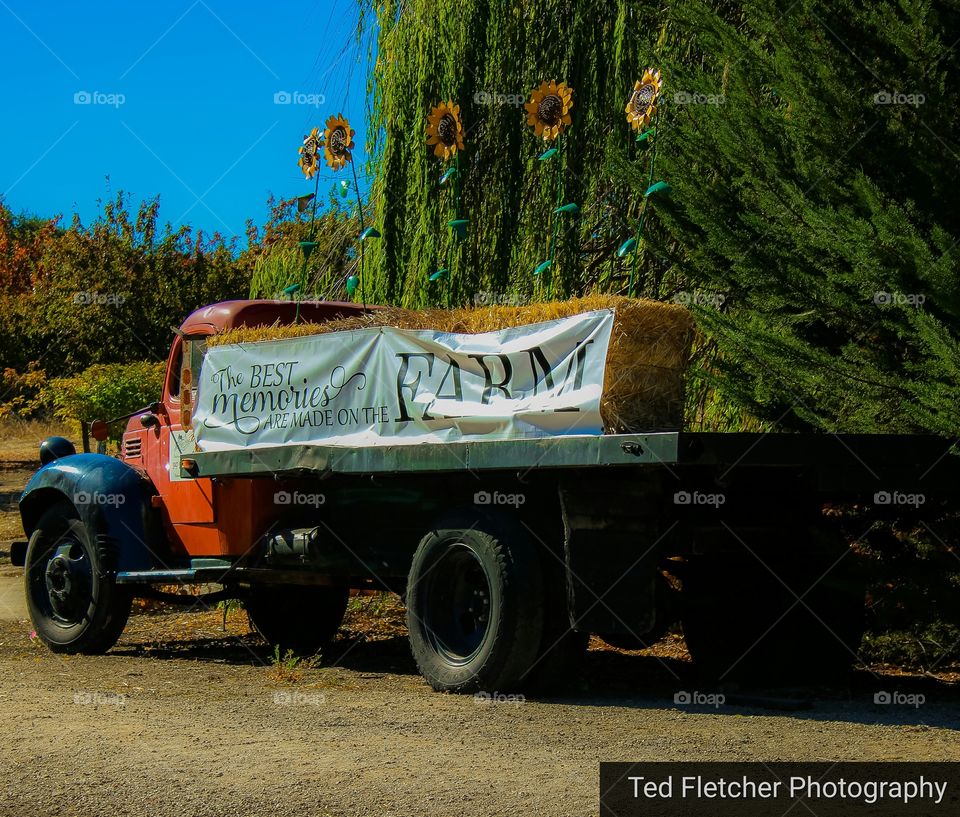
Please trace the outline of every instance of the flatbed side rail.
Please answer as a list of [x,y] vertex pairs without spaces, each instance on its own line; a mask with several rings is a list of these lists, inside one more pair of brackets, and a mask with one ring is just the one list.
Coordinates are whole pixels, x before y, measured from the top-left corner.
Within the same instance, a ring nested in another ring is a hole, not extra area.
[[739,469],[754,467],[772,467],[802,470],[815,476],[816,485],[823,491],[865,491],[881,493],[895,489],[956,494],[960,488],[960,457],[956,452],[956,440],[933,435],[800,433],[739,433],[683,432],[678,435],[678,464],[713,467],[723,478]]
[[380,474],[547,470],[609,466],[666,465],[677,477],[688,467],[710,467],[724,478],[742,468],[767,467],[798,470],[811,474],[820,491],[878,491],[910,487],[956,494],[960,479],[960,458],[954,451],[954,441],[931,435],[859,435],[816,433],[772,433],[652,432],[643,434],[585,435],[525,439],[352,447],[312,444],[286,445],[184,454],[193,465],[181,471],[182,477],[321,476],[336,474]]
[[193,462],[190,467],[181,469],[183,478],[196,477],[402,473],[426,473],[504,470],[521,470],[673,463],[677,460],[678,432],[657,432],[653,433],[593,436],[583,435],[496,441],[387,445],[350,448],[339,446],[301,444],[185,454],[183,458]]

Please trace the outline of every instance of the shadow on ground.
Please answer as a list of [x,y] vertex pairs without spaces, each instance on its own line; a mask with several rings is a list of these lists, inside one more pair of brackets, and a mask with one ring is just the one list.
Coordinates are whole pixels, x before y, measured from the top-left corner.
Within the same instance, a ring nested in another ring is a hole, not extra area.
[[[692,664],[687,660],[593,648],[586,654],[579,672],[550,695],[529,694],[530,700],[551,705],[653,709],[731,717],[780,715],[805,719],[909,725],[933,725],[960,729],[960,686],[933,677],[881,675],[867,670],[853,671],[845,681],[830,686],[782,688],[711,685],[700,678]],[[227,635],[221,638],[199,638],[148,642],[126,639],[111,652],[115,655],[269,667],[274,657],[269,647],[255,635]],[[404,636],[368,639],[363,634],[342,634],[324,653],[321,667],[335,666],[364,676],[386,674],[416,677],[417,671]]]

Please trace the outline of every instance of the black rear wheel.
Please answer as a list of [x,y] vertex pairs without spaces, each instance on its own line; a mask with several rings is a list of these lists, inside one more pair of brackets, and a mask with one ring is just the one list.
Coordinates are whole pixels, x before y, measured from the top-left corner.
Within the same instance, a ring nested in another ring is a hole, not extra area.
[[473,692],[480,691],[505,692],[515,687],[537,657],[543,621],[542,580],[535,548],[523,530],[491,514],[466,514],[446,519],[422,540],[412,560],[407,592],[407,621],[412,652],[422,675],[438,691]]
[[647,649],[661,640],[678,620],[680,606],[679,593],[662,572],[656,580],[654,618],[651,628],[641,633],[620,632],[614,633],[598,633],[598,637],[607,644],[617,649],[636,651]]
[[864,629],[864,586],[852,568],[852,556],[809,553],[790,558],[769,559],[767,566],[752,557],[734,561],[721,557],[697,557],[689,561],[683,580],[684,613],[683,626],[687,647],[696,665],[714,680],[764,684],[793,685],[837,681],[851,671]]
[[95,538],[68,502],[54,504],[41,516],[30,539],[25,560],[25,586],[27,606],[38,637],[54,652],[73,654],[100,654],[110,649],[122,633],[131,609],[132,597],[129,591],[118,585],[104,563],[105,555],[98,550]]

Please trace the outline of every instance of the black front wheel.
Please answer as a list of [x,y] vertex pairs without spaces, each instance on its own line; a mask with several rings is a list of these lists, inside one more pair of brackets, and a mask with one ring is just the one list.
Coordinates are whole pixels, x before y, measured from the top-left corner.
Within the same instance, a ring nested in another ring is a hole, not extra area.
[[54,505],[42,515],[30,539],[25,560],[25,585],[27,606],[38,637],[54,652],[73,654],[102,654],[114,645],[122,632],[130,612],[132,597],[129,591],[118,585],[102,563],[104,556],[97,550],[95,538],[70,504],[63,502]]
[[407,588],[407,621],[412,652],[423,677],[438,691],[469,692],[481,691],[505,692],[517,686],[537,659],[543,623],[542,578],[535,548],[522,529],[490,514],[450,517],[423,538],[413,558]]

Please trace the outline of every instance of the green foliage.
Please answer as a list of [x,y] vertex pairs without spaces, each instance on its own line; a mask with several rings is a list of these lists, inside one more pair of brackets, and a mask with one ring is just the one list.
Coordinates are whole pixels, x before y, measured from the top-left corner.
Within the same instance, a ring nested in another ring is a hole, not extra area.
[[25,420],[34,419],[43,414],[46,408],[44,394],[47,383],[46,373],[34,363],[21,373],[11,368],[4,369],[0,378],[0,389],[4,396],[0,404],[0,421],[11,419]]
[[302,657],[296,654],[291,648],[281,654],[280,644],[274,646],[270,667],[270,676],[275,682],[292,684],[302,682],[304,671],[317,669],[322,661],[322,655],[318,653],[309,657]]
[[[356,264],[356,218],[333,194],[320,206],[312,235],[317,244],[305,274],[297,241],[310,239],[309,211],[298,215],[294,200],[269,200],[270,216],[261,230],[248,224],[248,248],[238,254],[235,243],[215,234],[208,238],[186,226],[176,231],[158,226],[159,199],[144,201],[134,215],[123,193],[103,205],[102,215],[88,228],[75,217],[66,230],[57,221],[14,215],[0,202],[0,309],[4,316],[4,332],[0,338],[0,360],[3,372],[0,388],[0,417],[31,418],[49,408],[42,395],[48,375],[68,376],[61,384],[71,384],[67,403],[56,405],[60,416],[70,418],[116,416],[158,398],[158,389],[141,399],[140,374],[132,369],[129,378],[115,369],[120,382],[132,385],[131,405],[115,410],[107,376],[100,393],[90,393],[84,376],[70,379],[94,364],[119,364],[148,358],[165,360],[171,338],[170,328],[195,309],[218,301],[247,297],[277,297],[289,283],[304,282],[298,297],[344,297],[345,280]],[[145,384],[154,383],[151,375],[144,369]]]
[[[460,103],[468,139],[461,163],[464,213],[471,219],[469,239],[455,251],[450,285],[454,304],[484,290],[541,299],[546,293],[530,272],[546,256],[555,162],[562,166],[560,199],[579,203],[582,216],[564,223],[554,267],[554,295],[624,290],[630,259],[616,259],[616,250],[635,230],[641,200],[649,182],[646,160],[623,117],[624,100],[646,65],[664,72],[656,177],[671,182],[674,196],[656,200],[639,249],[639,295],[685,301],[697,312],[707,348],[690,386],[697,427],[743,427],[960,433],[957,246],[960,200],[952,191],[959,127],[960,10],[948,2],[764,0],[744,5],[712,0],[675,0],[663,6],[623,0],[583,7],[566,0],[490,3],[485,0],[388,0],[367,6],[365,25],[377,28],[378,46],[371,82],[375,221],[385,234],[372,258],[377,299],[415,306],[440,302],[439,286],[426,280],[448,249],[449,194],[435,187],[443,168],[424,144],[424,119],[432,104],[448,97]],[[526,97],[539,80],[564,79],[575,89],[574,122],[560,155],[546,163],[535,160],[544,145],[534,138],[513,98]]]
[[[5,364],[22,371],[33,361],[51,373],[74,374],[92,363],[115,363],[148,357],[163,360],[169,346],[171,325],[199,306],[246,294],[249,263],[236,255],[234,246],[218,235],[207,238],[189,228],[159,230],[157,198],[143,203],[135,214],[130,213],[128,199],[122,194],[104,204],[101,216],[88,228],[75,217],[69,229],[37,228],[30,243],[20,244],[24,237],[11,239],[18,244],[9,257],[28,254],[25,270],[11,261],[5,266],[0,239],[0,306],[10,323],[0,346]],[[0,205],[0,220],[9,235],[17,220]]]
[[[108,419],[130,413],[159,399],[162,391],[165,363],[135,362],[127,364],[95,364],[76,376],[51,380],[46,389],[46,398],[51,406],[57,419],[66,421],[89,422],[95,419]],[[115,423],[110,426],[111,438],[117,440],[122,436],[125,423]]]
[[383,618],[396,611],[396,600],[392,593],[381,592],[373,595],[352,595],[348,602],[348,611],[352,613],[358,613],[375,618]]
[[[614,157],[639,157],[640,152],[623,112],[626,99],[646,65],[656,63],[654,47],[663,25],[657,5],[619,0],[584,7],[568,0],[437,2],[433,0],[390,0],[370,5],[366,22],[378,26],[377,60],[373,68],[369,132],[374,136],[372,167],[377,172],[372,193],[374,221],[384,234],[371,253],[376,299],[416,306],[441,302],[440,287],[451,286],[453,304],[462,304],[477,292],[518,292],[525,300],[546,298],[545,284],[531,273],[547,257],[552,211],[558,199],[579,204],[579,217],[562,217],[553,272],[553,295],[561,297],[597,290],[623,292],[631,259],[615,259],[615,250],[635,232],[640,200],[609,167]],[[451,251],[451,283],[429,283],[427,275],[445,262],[451,238],[446,222],[454,216],[450,192],[436,186],[444,167],[424,143],[426,113],[441,99],[458,102],[466,131],[466,148],[460,159],[463,214],[471,221],[466,241]],[[521,104],[542,80],[566,80],[574,89],[573,125],[569,136],[562,136],[559,155],[542,163],[536,159],[550,145],[534,137]],[[644,270],[656,264],[655,258],[643,257]],[[559,191],[555,170],[561,166]]]
[[[724,400],[782,429],[817,429],[854,432],[960,431],[958,328],[960,324],[956,248],[960,203],[950,188],[950,153],[956,153],[958,56],[951,48],[959,33],[957,8],[946,3],[758,2],[733,9],[699,0],[671,3],[670,27],[685,34],[689,53],[664,60],[669,83],[688,94],[723,99],[722,104],[673,106],[661,157],[675,190],[672,205],[658,207],[660,229],[654,250],[670,260],[667,282],[688,291],[695,288],[724,296],[723,307],[694,302],[702,328],[716,342],[715,383]],[[896,93],[908,102],[888,104]]]
[[862,646],[861,657],[868,662],[893,663],[932,671],[960,661],[960,566],[955,553],[960,536],[960,516],[953,510],[927,506],[922,522],[899,520],[877,523],[852,512],[848,518],[848,531],[857,538],[854,548],[868,583],[868,630]]
[[934,621],[921,624],[905,630],[871,632],[865,635],[860,652],[861,659],[868,664],[880,663],[920,669],[930,672],[951,668],[960,658],[960,627],[943,621]]
[[34,411],[23,379],[29,371],[73,375],[93,364],[111,364],[146,358],[165,360],[171,339],[170,328],[198,307],[224,300],[248,297],[277,297],[288,284],[303,281],[300,297],[344,297],[346,279],[355,265],[356,218],[333,195],[319,208],[312,239],[318,242],[305,274],[297,242],[310,238],[309,212],[297,214],[294,200],[269,200],[270,216],[261,231],[248,224],[248,248],[239,254],[235,243],[217,234],[207,237],[186,227],[161,229],[158,221],[159,199],[145,201],[134,214],[128,198],[122,193],[104,204],[101,216],[88,228],[75,217],[68,229],[61,228],[56,221],[14,215],[0,202],[0,306],[5,318],[5,331],[0,339],[0,360],[7,372],[0,403],[5,414]]
[[[300,284],[302,289],[293,297],[347,300],[345,282],[356,266],[356,241],[359,231],[356,215],[347,210],[332,190],[325,206],[319,207],[315,222],[310,223],[310,208],[298,215],[294,199],[282,201],[270,200],[271,216],[266,226],[263,242],[249,250],[248,257],[254,259],[250,286],[250,297],[286,298],[282,291],[291,284]],[[306,266],[298,242],[311,240],[316,243]]]
[[250,287],[250,298],[272,298],[277,299],[287,297],[283,293],[284,288],[295,283],[302,283],[303,277],[303,253],[295,246],[279,246],[263,253],[255,261]]

